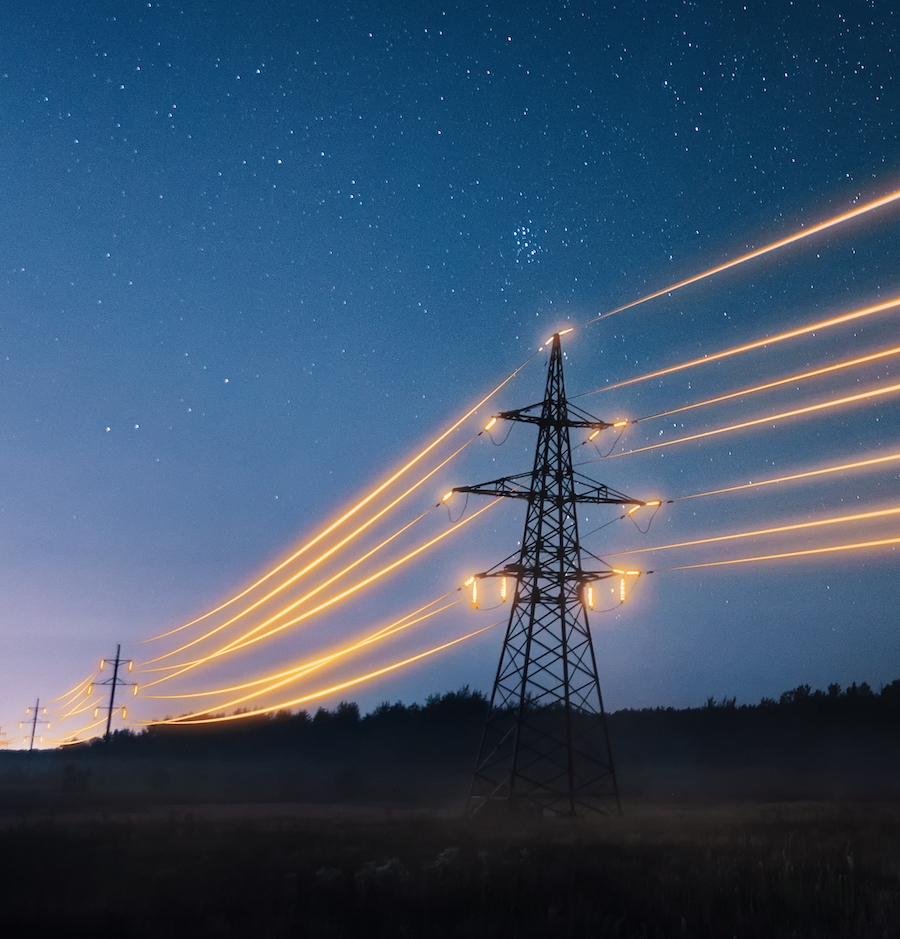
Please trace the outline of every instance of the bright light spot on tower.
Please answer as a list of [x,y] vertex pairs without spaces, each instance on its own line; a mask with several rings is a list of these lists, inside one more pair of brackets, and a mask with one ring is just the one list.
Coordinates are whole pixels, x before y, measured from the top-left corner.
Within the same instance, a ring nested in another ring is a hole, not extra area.
[[477,590],[477,580],[474,578],[472,578],[472,604],[473,608],[477,608],[478,601]]
[[85,693],[87,697],[90,697],[92,693],[93,689],[93,685],[89,684]]
[[105,659],[101,659],[100,661],[99,668],[100,671],[103,671],[105,664]]
[[136,684],[133,689],[133,695],[136,696],[137,696],[138,692],[138,687]]
[[442,503],[448,502],[453,495],[454,491],[450,489],[442,498]]
[[627,511],[627,515],[630,516],[637,512],[643,506],[639,505],[634,505]]
[[624,577],[620,578],[619,592],[619,596],[620,602],[624,602],[626,598],[626,581]]
[[621,428],[627,426],[629,422],[627,419],[621,419],[613,423],[613,428]]
[[593,440],[601,433],[601,429],[595,429],[589,436],[589,441]]
[[497,417],[492,417],[486,425],[484,429],[488,431],[495,425],[497,421]]
[[128,671],[131,672],[133,671],[133,661],[129,661],[128,667]]
[[592,585],[587,585],[585,589],[586,599],[587,605],[589,609],[594,609],[594,590]]
[[96,707],[94,713],[94,718],[96,719],[99,715],[99,707]]
[[507,600],[508,595],[507,576],[501,577],[500,591],[501,601],[504,602]]

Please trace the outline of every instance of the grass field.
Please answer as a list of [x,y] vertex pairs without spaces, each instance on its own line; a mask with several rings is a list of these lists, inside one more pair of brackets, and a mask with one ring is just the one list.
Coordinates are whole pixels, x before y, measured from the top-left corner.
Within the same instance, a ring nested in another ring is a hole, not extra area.
[[704,937],[709,939],[803,937],[892,938],[900,935],[900,806],[807,804],[689,808],[640,806],[621,817],[585,819],[520,818],[462,819],[456,806],[443,812],[365,807],[272,804],[262,805],[157,806],[137,812],[8,813],[0,817],[0,934],[11,937],[427,937]]

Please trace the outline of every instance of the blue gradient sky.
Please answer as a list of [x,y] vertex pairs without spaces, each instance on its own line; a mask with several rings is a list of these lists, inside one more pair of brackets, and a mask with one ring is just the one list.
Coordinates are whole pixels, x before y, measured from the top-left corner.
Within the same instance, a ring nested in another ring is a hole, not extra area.
[[[744,3],[514,3],[96,2],[87,7],[43,0],[0,13],[0,183],[0,434],[0,726],[14,727],[28,703],[64,692],[121,642],[129,656],[144,657],[136,642],[194,617],[262,571],[529,357],[548,334],[900,186],[895,17],[886,4]],[[595,623],[602,684],[608,707],[700,704],[709,694],[755,700],[801,683],[887,682],[900,675],[896,555],[881,553],[643,577],[627,606]],[[573,394],[899,294],[900,210],[888,208],[826,235],[579,331],[566,340],[567,383]],[[597,479],[640,497],[671,497],[900,447],[895,397],[814,418],[586,466]],[[891,468],[818,483],[680,503],[659,514],[646,537],[625,522],[589,539],[597,553],[895,504],[898,472]],[[579,402],[604,418],[636,417],[897,342],[895,313],[850,328]],[[507,505],[445,554],[232,670],[247,676],[413,607],[513,551],[521,518]],[[630,430],[619,449],[702,429],[889,382],[897,367],[892,362]],[[488,689],[502,639],[498,629],[412,671],[347,694],[367,706],[463,685]],[[396,519],[404,523],[453,486],[530,468],[532,439],[518,427],[502,449],[482,438]],[[463,610],[347,668],[348,675],[485,624],[492,614]],[[838,534],[717,549],[701,558],[891,535],[897,524],[885,521]],[[540,397],[545,357],[540,354],[498,398],[496,407],[519,407]],[[447,526],[447,514],[433,513],[430,532]]]

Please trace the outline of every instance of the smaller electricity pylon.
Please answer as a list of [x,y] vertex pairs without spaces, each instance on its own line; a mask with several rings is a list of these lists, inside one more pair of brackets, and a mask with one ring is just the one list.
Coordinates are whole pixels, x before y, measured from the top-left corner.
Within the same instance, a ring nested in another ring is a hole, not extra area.
[[47,711],[46,707],[41,710],[40,700],[38,697],[34,708],[26,708],[26,715],[32,714],[32,719],[30,722],[22,721],[19,724],[19,729],[23,729],[23,727],[26,723],[30,723],[31,727],[31,733],[25,735],[29,740],[29,752],[33,750],[38,724],[44,724],[49,730],[50,724],[48,721],[42,719],[41,714],[46,715]]
[[[128,672],[133,671],[133,661],[121,659],[121,645],[118,643],[115,659],[100,659],[100,671],[104,670],[106,665],[112,664],[113,672],[110,678],[97,682],[95,684],[109,686],[110,691],[104,738],[108,746],[111,735],[111,724],[114,713],[121,711],[123,720],[127,718],[127,708],[123,706],[116,707],[115,702],[116,691],[117,687],[132,687],[134,696],[138,693],[138,683],[126,681],[118,676],[121,667],[127,665]],[[98,717],[101,710],[99,706],[94,713],[95,718]]]
[[567,403],[559,333],[553,337],[544,400],[520,409],[500,412],[496,419],[532,424],[539,429],[533,470],[472,486],[457,486],[451,491],[525,500],[526,519],[518,558],[473,578],[496,576],[515,582],[512,605],[469,799],[469,813],[492,807],[573,815],[621,809],[587,610],[592,607],[593,582],[625,573],[611,568],[591,571],[584,568],[578,530],[578,512],[587,504],[639,507],[648,504],[573,472],[570,429],[590,430],[590,440],[606,429],[623,426],[625,422],[607,423]]

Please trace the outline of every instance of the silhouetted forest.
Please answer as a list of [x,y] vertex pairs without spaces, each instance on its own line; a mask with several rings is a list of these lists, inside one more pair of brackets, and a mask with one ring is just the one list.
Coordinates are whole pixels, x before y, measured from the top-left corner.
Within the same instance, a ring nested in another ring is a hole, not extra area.
[[[0,804],[56,793],[68,799],[116,798],[158,801],[330,801],[441,804],[465,798],[487,708],[485,695],[467,688],[429,698],[422,704],[385,703],[363,716],[355,703],[343,702],[332,710],[279,714],[211,725],[158,725],[137,733],[120,729],[106,742],[99,740],[58,751],[0,753]],[[865,683],[814,691],[806,684],[755,705],[737,705],[735,699],[709,700],[693,709],[659,708],[615,711],[607,719],[622,796],[626,800],[697,802],[740,799],[891,799],[900,795],[900,684],[899,679],[876,692]]]

